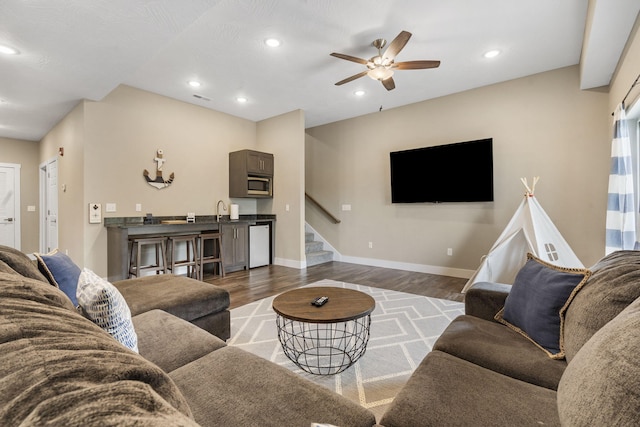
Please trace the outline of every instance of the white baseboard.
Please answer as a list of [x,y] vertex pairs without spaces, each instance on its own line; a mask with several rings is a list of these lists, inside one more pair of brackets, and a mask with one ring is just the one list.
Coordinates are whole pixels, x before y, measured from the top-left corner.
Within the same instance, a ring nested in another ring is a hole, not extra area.
[[341,259],[342,262],[379,267],[424,273],[469,279],[476,270],[461,269],[457,268],[435,266],[386,260],[367,258],[346,256],[342,256]]
[[274,265],[278,265],[286,267],[300,269],[304,269],[307,267],[306,264],[306,260],[302,261],[280,258],[276,257],[274,260]]
[[[407,271],[411,271],[445,276],[463,278],[467,279],[471,277],[475,270],[471,270],[436,266],[401,262],[377,259],[346,256],[341,256],[339,260],[334,255],[334,261],[363,265],[387,268]],[[281,258],[275,258],[274,264],[290,268],[303,269],[307,268],[306,261],[299,261]]]

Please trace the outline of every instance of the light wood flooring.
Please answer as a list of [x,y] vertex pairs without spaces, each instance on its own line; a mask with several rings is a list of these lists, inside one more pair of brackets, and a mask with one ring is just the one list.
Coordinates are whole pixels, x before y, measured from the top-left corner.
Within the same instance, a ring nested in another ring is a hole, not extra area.
[[205,281],[227,289],[230,293],[231,302],[230,308],[238,307],[243,305],[324,279],[328,279],[367,286],[387,289],[462,302],[465,295],[460,293],[467,280],[466,279],[400,270],[346,263],[334,261],[302,269],[298,269],[273,265],[242,271],[230,273],[223,278],[212,275],[205,275]]

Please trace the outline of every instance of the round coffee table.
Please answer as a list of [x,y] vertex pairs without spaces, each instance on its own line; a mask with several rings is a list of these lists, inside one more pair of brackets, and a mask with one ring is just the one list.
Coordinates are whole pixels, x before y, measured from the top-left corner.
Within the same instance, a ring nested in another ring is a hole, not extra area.
[[[375,307],[375,300],[367,294],[356,290],[334,287],[306,287],[285,292],[274,299],[272,306],[277,315],[276,320],[279,340],[287,357],[306,372],[318,375],[332,375],[344,371],[359,359],[365,352],[370,333],[371,313]],[[319,296],[326,296],[330,299],[322,307],[316,307],[310,303]]]

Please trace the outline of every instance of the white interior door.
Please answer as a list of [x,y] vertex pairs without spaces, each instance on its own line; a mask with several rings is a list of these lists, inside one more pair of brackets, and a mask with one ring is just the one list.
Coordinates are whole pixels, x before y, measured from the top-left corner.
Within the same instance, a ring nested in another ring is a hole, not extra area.
[[18,249],[20,249],[20,165],[0,163],[0,244]]
[[53,159],[41,165],[41,188],[41,232],[41,252],[50,252],[58,247],[58,199],[57,182],[58,178],[57,159]]

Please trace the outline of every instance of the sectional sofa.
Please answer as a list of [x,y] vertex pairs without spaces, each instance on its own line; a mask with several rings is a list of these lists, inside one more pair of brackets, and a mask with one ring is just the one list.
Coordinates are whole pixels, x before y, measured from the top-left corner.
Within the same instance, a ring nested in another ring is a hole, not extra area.
[[[640,251],[620,251],[606,256],[592,267],[584,277],[574,271],[565,274],[578,276],[579,288],[573,291],[568,304],[563,301],[555,313],[561,329],[556,355],[552,357],[525,335],[522,328],[506,327],[501,313],[514,295],[515,287],[492,283],[477,283],[465,295],[465,315],[457,318],[447,327],[380,421],[385,427],[421,426],[640,426]],[[541,274],[539,266],[529,278],[537,293],[542,295],[554,279]],[[536,312],[535,327],[544,322],[544,313]],[[536,295],[526,295],[531,301]]]
[[25,254],[0,246],[0,425],[121,426],[309,426],[313,423],[367,427],[375,424],[375,417],[370,411],[273,363],[234,347],[226,346],[225,342],[195,324],[162,310],[153,309],[130,316],[136,334],[135,351],[124,347],[133,343],[121,343],[102,328],[78,312],[67,295],[50,284]]
[[[150,309],[128,317],[135,330],[137,352],[127,348],[111,334],[79,312],[66,294],[50,283],[24,254],[8,248],[0,248],[0,425],[135,426],[310,426],[313,422],[342,426],[372,426],[377,422],[372,412],[275,364],[231,346],[195,324],[163,310]],[[436,342],[433,351],[426,356],[378,423],[384,426],[555,426],[638,425],[640,416],[640,252],[626,250],[605,257],[587,272],[566,272],[576,284],[562,307],[558,347],[549,349],[530,339],[534,332],[516,328],[506,309],[516,302],[519,287],[487,283],[477,284],[466,294],[466,314],[455,319]],[[549,281],[534,260],[536,287]]]

